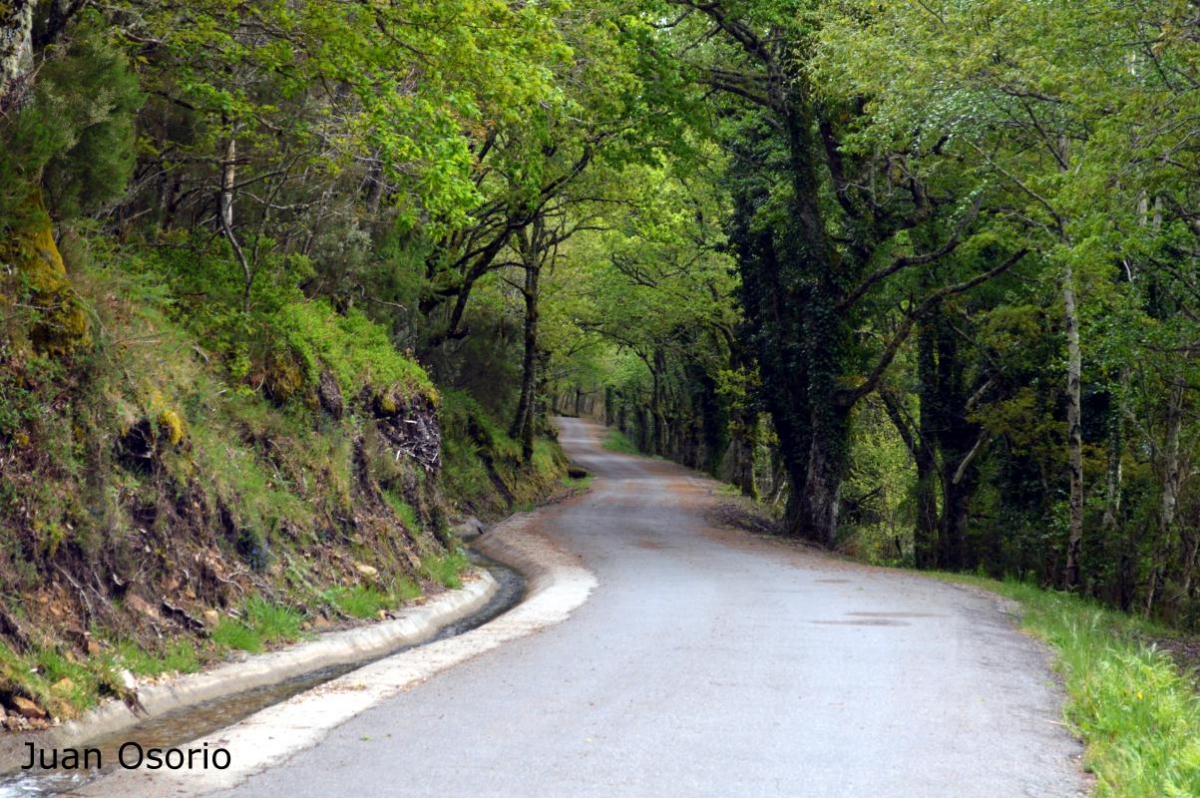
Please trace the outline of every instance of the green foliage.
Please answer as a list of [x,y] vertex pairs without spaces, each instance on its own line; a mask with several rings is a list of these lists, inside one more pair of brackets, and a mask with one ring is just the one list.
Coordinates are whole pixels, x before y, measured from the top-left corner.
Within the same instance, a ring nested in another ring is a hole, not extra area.
[[414,600],[422,595],[422,590],[415,580],[405,577],[400,577],[392,584],[391,593],[394,603],[399,604]]
[[97,705],[101,697],[121,695],[122,685],[119,672],[124,665],[119,658],[109,655],[83,661],[54,647],[38,647],[21,656],[0,641],[0,690],[26,696],[51,712],[55,717],[70,719]]
[[274,603],[260,597],[253,597],[247,601],[244,610],[244,619],[246,624],[255,631],[264,643],[294,640],[300,638],[303,615],[292,607]]
[[185,639],[166,644],[161,652],[148,651],[135,641],[119,641],[114,646],[115,654],[119,663],[136,676],[145,676],[152,677],[164,674],[196,672],[200,667],[200,656],[193,642]]
[[461,574],[470,567],[469,558],[461,551],[453,551],[442,556],[429,556],[422,559],[422,568],[428,578],[447,588],[456,589],[462,587]]
[[305,302],[285,305],[275,316],[273,327],[302,359],[308,384],[315,384],[322,370],[329,369],[333,372],[345,397],[357,396],[365,388],[373,388],[379,392],[398,387],[406,397],[422,396],[436,398],[437,394],[426,372],[411,359],[398,352],[383,328],[353,308],[344,315],[335,313],[326,301]]
[[594,477],[590,474],[584,477],[574,478],[568,476],[562,478],[562,483],[568,488],[573,490],[586,491],[590,489],[592,481]]
[[866,402],[858,408],[855,416],[849,472],[845,487],[845,506],[843,521],[853,539],[847,542],[857,556],[873,564],[888,565],[911,565],[912,528],[914,524],[913,511],[909,490],[916,478],[910,453],[877,402]]
[[249,598],[244,607],[241,621],[224,617],[212,633],[212,639],[220,646],[256,653],[272,644],[295,641],[300,638],[303,615],[292,607],[274,603],[258,596]]
[[422,528],[417,512],[411,505],[399,498],[389,490],[385,490],[383,494],[385,500],[402,523],[409,531],[418,531]]
[[261,638],[256,632],[241,621],[226,618],[221,620],[220,624],[212,631],[212,640],[218,645],[228,649],[240,650],[252,653],[260,653],[263,649],[263,642]]
[[6,146],[0,147],[0,228],[28,213],[25,209],[30,192],[43,180],[50,209],[56,218],[71,218],[95,210],[123,195],[134,165],[134,115],[144,100],[138,81],[125,56],[110,39],[110,31],[98,12],[87,11],[64,47],[39,69],[33,98],[22,110],[0,121],[0,137]]
[[391,609],[395,603],[392,597],[376,588],[367,586],[358,585],[348,588],[336,588],[325,591],[323,597],[339,611],[354,618],[363,619],[371,619],[376,617],[381,610]]
[[602,445],[605,450],[611,451],[624,454],[640,455],[640,450],[624,433],[617,429],[611,429],[606,432]]

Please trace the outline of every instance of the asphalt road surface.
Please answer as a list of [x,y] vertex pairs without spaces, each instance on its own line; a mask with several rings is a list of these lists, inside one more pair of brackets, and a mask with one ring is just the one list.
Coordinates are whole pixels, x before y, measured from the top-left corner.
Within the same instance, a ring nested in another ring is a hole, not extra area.
[[600,585],[569,620],[461,663],[347,721],[314,746],[222,795],[289,798],[338,795],[398,798],[480,796],[721,796],[833,796],[985,798],[1078,796],[1086,793],[1078,767],[1079,747],[1061,723],[1061,700],[1042,649],[1015,629],[994,598],[905,574],[848,565],[714,524],[715,484],[668,463],[608,453],[599,448],[600,427],[582,421],[563,420],[561,440],[573,459],[596,475],[591,492],[536,515],[538,526],[595,573]]

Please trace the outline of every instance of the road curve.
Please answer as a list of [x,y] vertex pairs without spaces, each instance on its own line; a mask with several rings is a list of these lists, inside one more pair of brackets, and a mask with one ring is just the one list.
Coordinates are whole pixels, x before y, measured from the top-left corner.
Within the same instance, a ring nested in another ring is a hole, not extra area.
[[1061,725],[1061,701],[1040,646],[1014,630],[994,599],[914,576],[839,563],[767,541],[713,528],[709,517],[715,483],[668,463],[604,452],[599,445],[600,427],[579,420],[561,421],[561,441],[574,460],[597,475],[590,493],[534,515],[536,523],[596,575],[600,585],[568,621],[482,654],[358,715],[288,761],[221,795],[290,798],[309,796],[600,796],[829,797],[1066,798],[1087,792],[1077,764],[1081,748]]

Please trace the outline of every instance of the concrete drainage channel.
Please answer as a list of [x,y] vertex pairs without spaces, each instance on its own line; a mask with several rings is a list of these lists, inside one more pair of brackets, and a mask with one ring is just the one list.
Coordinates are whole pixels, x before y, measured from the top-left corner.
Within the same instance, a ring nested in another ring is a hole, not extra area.
[[[150,716],[140,721],[121,705],[111,704],[96,711],[82,724],[68,724],[39,738],[10,739],[0,744],[0,774],[0,798],[53,795],[80,789],[118,766],[120,747],[134,741],[144,749],[178,746],[233,724],[255,713],[377,661],[462,634],[490,622],[521,602],[526,592],[526,578],[516,570],[472,550],[479,577],[453,593],[406,612],[394,620],[330,635],[276,653],[222,666],[215,671],[184,678],[175,684],[149,687],[140,694]],[[39,748],[99,748],[103,770],[46,770],[25,772],[18,769],[29,760],[27,741]]]

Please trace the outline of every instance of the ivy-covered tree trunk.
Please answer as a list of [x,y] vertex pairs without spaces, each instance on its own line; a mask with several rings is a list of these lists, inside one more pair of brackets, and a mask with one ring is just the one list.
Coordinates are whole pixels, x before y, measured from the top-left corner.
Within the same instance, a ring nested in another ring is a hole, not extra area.
[[847,451],[848,413],[839,410],[817,428],[811,438],[808,461],[805,471],[805,479],[798,490],[794,488],[795,517],[791,520],[790,530],[802,538],[829,547],[835,543],[837,536],[841,489],[847,466]]
[[849,416],[853,404],[842,393],[847,330],[837,306],[839,291],[836,277],[838,256],[829,237],[821,204],[821,186],[818,174],[818,145],[814,138],[815,117],[810,99],[797,92],[784,116],[792,187],[792,221],[782,238],[785,259],[779,262],[787,301],[797,304],[801,315],[797,348],[802,353],[805,382],[789,399],[807,410],[808,450],[803,469],[790,469],[796,510],[790,532],[824,546],[832,546],[836,540],[841,488],[847,470],[849,447]]

